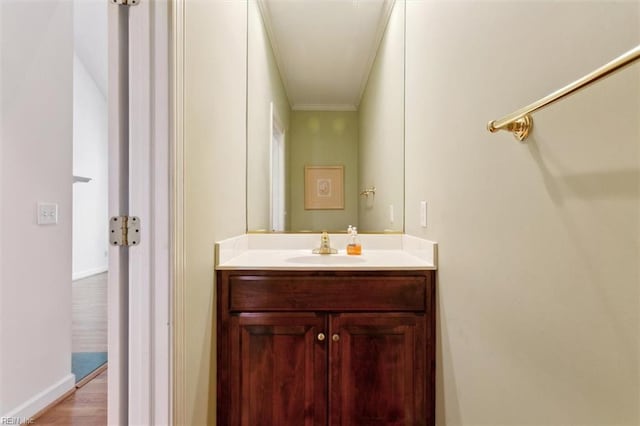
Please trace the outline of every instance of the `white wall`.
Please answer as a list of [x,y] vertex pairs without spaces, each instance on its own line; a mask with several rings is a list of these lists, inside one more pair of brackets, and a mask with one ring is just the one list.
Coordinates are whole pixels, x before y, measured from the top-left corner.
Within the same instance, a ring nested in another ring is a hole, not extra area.
[[[71,372],[71,237],[72,157],[72,71],[73,55],[72,4],[66,0],[10,1],[0,3],[2,50],[0,54],[2,62],[0,91],[1,103],[1,147],[2,153],[0,175],[1,200],[0,243],[2,256],[0,282],[0,325],[2,344],[0,348],[0,416],[30,416],[73,387],[74,381]],[[40,226],[36,225],[36,204],[39,200],[59,203],[59,225]]]
[[248,4],[248,60],[247,73],[248,77],[247,88],[248,93],[247,104],[247,136],[248,154],[247,158],[248,182],[247,187],[248,211],[248,230],[270,230],[270,180],[271,170],[270,159],[271,151],[270,139],[272,131],[271,124],[271,103],[273,103],[276,116],[280,119],[280,124],[285,130],[286,143],[289,142],[289,122],[290,106],[273,53],[269,38],[263,22],[259,6],[255,0],[250,0]]
[[[73,183],[73,280],[99,273],[107,270],[108,224],[107,197],[108,193],[107,160],[107,106],[106,99],[80,57],[74,54],[74,91],[73,174],[91,178],[90,183]],[[101,29],[96,26],[96,32]],[[96,51],[101,50],[96,45]]]
[[[297,110],[292,112],[290,121],[289,156],[289,180],[291,204],[289,209],[290,225],[289,231],[296,232],[322,231],[337,232],[346,232],[348,225],[358,226],[358,113],[354,111],[315,111]],[[306,165],[315,166],[343,166],[343,186],[344,208],[332,210],[305,210],[305,169]]]
[[73,279],[77,279],[107,270],[108,230],[108,215],[107,200],[108,190],[107,175],[108,165],[107,142],[107,13],[108,3],[100,0],[74,0],[73,5],[74,57],[74,66],[73,175],[92,178],[90,183],[77,183],[73,185]]
[[[443,425],[636,425],[640,423],[639,367],[640,149],[640,63],[535,115],[535,130],[526,143],[518,143],[510,133],[489,134],[485,123],[523,106],[600,66],[640,42],[640,4],[636,2],[539,2],[412,1],[407,3],[406,201],[407,232],[439,241],[438,301],[437,422]],[[418,201],[428,200],[428,229],[419,227]]]
[[245,176],[246,132],[246,34],[247,10],[246,2],[227,0],[223,1],[185,1],[184,125],[185,211],[185,244],[186,313],[186,401],[188,413],[187,425],[213,424],[215,420],[215,344],[214,276],[213,265],[215,241],[246,232],[246,181]]
[[101,0],[73,0],[73,9],[74,51],[81,59],[84,65],[102,94],[106,98],[108,90],[107,86],[108,74],[107,33],[107,18],[109,3]]
[[[375,185],[376,195],[365,198],[359,197],[358,227],[360,231],[378,232],[384,230],[403,231],[404,188],[404,73],[405,1],[396,1],[376,55],[359,108],[359,136],[358,153],[359,191]],[[393,206],[393,220],[391,221],[390,206]]]

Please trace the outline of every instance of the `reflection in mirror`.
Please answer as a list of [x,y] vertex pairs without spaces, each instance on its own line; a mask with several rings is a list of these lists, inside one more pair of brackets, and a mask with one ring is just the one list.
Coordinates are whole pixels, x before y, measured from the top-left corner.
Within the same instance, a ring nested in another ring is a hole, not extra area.
[[360,232],[402,232],[404,225],[404,0],[248,0],[247,136],[247,231],[314,232],[325,230],[336,232],[345,231],[348,225],[357,226]]

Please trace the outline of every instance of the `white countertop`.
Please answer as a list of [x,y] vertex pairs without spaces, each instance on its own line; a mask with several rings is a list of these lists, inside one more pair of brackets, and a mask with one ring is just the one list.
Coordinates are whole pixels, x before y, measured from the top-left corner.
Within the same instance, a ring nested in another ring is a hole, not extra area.
[[359,236],[362,246],[362,255],[347,255],[344,249],[338,248],[346,246],[347,234],[330,234],[331,246],[338,249],[338,254],[326,255],[312,254],[312,249],[319,245],[321,234],[246,234],[216,243],[216,269],[223,270],[375,270],[437,270],[437,244],[431,241],[400,234],[365,234]]

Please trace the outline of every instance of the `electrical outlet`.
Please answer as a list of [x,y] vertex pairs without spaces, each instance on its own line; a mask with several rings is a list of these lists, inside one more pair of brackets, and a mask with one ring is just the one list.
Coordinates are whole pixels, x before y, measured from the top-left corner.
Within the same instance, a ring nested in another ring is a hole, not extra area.
[[54,203],[38,202],[37,205],[37,224],[41,225],[54,224],[58,224],[58,204]]
[[420,204],[420,225],[425,228],[427,227],[427,202],[425,201],[421,201]]

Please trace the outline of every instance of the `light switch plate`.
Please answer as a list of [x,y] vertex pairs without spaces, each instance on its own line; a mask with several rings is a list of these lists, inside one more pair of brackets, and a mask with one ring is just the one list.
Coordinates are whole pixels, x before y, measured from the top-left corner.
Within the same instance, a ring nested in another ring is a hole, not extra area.
[[55,203],[39,202],[37,204],[37,224],[41,225],[56,224],[58,223],[58,204]]

